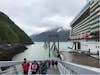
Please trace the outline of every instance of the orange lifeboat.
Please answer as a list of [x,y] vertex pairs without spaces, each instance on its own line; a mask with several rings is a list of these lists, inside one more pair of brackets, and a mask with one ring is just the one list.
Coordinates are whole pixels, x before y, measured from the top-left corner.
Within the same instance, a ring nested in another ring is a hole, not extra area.
[[83,33],[85,34],[81,34],[82,39],[83,38],[86,38],[90,35],[87,33]]

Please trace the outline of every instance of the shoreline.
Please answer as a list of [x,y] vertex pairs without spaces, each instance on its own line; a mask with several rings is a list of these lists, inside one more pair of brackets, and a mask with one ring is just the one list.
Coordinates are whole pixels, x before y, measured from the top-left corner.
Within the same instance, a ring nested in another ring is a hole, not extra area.
[[19,53],[23,52],[27,49],[25,45],[23,44],[11,44],[13,45],[9,44],[4,44],[6,45],[0,45],[0,61],[11,61],[14,56]]

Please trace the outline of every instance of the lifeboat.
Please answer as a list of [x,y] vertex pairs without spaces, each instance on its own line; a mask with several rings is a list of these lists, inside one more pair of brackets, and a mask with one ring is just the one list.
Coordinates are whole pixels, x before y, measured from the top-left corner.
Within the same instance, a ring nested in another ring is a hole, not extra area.
[[82,38],[86,38],[90,35],[87,33],[83,33],[85,34],[80,34],[79,37]]

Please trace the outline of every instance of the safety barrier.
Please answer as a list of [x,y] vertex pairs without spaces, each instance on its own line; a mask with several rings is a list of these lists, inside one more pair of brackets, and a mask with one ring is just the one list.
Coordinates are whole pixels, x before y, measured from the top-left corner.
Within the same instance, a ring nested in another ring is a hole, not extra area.
[[[61,75],[66,75],[64,74],[73,75],[87,74],[92,75],[90,74],[95,74],[98,75],[96,74],[100,75],[100,69],[98,68],[97,68],[86,66],[81,65],[68,62],[62,61],[58,61],[58,68],[60,72]],[[2,71],[1,69],[0,71],[0,75],[8,75],[9,74],[11,75],[18,74],[16,75],[21,74],[23,73],[22,70],[22,65],[21,67],[22,61],[19,62],[15,61],[6,61],[4,62],[0,62],[0,68],[3,67],[8,67],[7,70]]]
[[[22,61],[18,62],[19,61],[1,61],[0,64],[0,75],[8,75],[8,74],[12,75],[20,73],[22,70],[22,69],[20,65],[21,63],[22,65]],[[1,70],[1,68],[4,69],[6,70]]]
[[64,75],[64,74],[73,75],[71,74],[75,75],[86,74],[92,75],[91,74],[95,75],[94,74],[98,75],[96,74],[100,75],[100,69],[98,68],[91,67],[89,66],[85,66],[81,65],[68,62],[63,61],[59,61],[58,66],[60,73]]

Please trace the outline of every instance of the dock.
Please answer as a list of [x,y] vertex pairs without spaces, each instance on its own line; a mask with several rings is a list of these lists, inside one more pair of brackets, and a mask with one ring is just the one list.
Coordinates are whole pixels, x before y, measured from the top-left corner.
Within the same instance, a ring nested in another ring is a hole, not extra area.
[[62,57],[63,61],[71,62],[74,63],[83,65],[88,66],[99,68],[100,68],[100,60],[99,60],[95,58],[84,54],[78,53],[77,54],[75,50],[75,52],[61,51],[60,53]]

